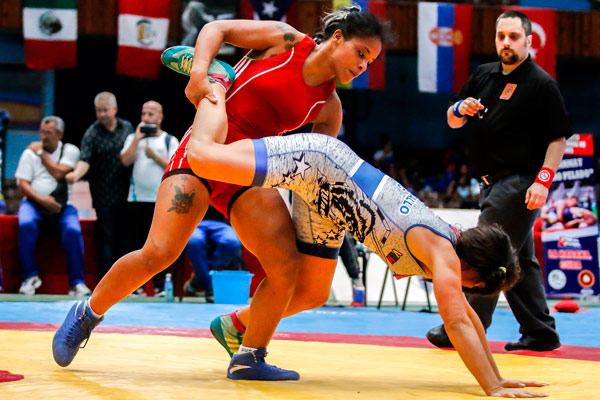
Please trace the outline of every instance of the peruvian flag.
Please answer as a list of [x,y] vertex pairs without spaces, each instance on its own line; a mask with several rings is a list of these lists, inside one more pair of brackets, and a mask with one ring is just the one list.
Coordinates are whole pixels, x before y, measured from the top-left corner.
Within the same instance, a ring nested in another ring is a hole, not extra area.
[[119,46],[117,58],[117,73],[141,78],[154,79],[159,78],[161,67],[160,55],[166,46],[169,25],[170,5],[170,0],[119,0],[118,38]]
[[457,93],[468,77],[470,49],[471,25],[472,6],[441,3],[428,3],[420,2],[418,6],[418,81],[419,91],[431,93]]
[[556,31],[556,9],[533,8],[513,7],[504,7],[503,12],[512,9],[521,11],[529,17],[532,23],[532,44],[530,48],[530,53],[534,61],[548,73],[556,79],[556,45],[555,41]]
[[23,24],[25,44],[25,63],[28,68],[43,69],[76,68],[77,18],[77,0],[24,0],[23,19]]

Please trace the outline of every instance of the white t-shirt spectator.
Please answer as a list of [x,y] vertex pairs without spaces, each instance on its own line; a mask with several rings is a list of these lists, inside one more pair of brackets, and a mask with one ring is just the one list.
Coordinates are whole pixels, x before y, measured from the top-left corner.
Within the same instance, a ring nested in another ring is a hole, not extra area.
[[[163,131],[158,136],[148,137],[141,140],[137,148],[136,157],[133,165],[133,169],[128,197],[128,202],[156,202],[157,194],[158,190],[164,170],[153,160],[146,156],[145,151],[147,145],[161,158],[170,159],[177,149],[179,145],[179,140],[170,134],[167,147],[167,132]],[[133,132],[126,138],[122,152],[130,145],[134,138]]]
[[[15,175],[17,179],[22,179],[31,182],[32,189],[41,196],[48,196],[53,192],[57,185],[56,179],[52,177],[42,163],[41,158],[35,154],[32,150],[26,149],[21,155]],[[74,168],[79,158],[80,150],[73,144],[59,142],[56,150],[50,154],[50,158],[54,161]],[[64,150],[59,162],[59,158],[63,145]],[[69,184],[69,199],[71,189]]]

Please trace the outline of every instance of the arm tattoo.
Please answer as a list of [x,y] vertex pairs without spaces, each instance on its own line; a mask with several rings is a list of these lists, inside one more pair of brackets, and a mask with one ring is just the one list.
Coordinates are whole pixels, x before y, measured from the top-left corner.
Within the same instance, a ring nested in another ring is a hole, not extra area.
[[296,35],[295,30],[291,29],[289,25],[282,23],[276,24],[276,28],[282,31],[283,31],[283,39],[285,43],[285,49],[288,50],[292,48],[296,45]]
[[176,194],[171,201],[173,206],[167,211],[170,212],[174,211],[178,214],[187,214],[190,210],[193,205],[193,199],[195,195],[195,190],[193,190],[189,193],[185,194],[179,186],[175,186],[175,190]]
[[294,41],[295,43],[295,34],[291,32],[286,32],[288,33],[284,33],[284,37],[283,35],[284,41],[293,43]]

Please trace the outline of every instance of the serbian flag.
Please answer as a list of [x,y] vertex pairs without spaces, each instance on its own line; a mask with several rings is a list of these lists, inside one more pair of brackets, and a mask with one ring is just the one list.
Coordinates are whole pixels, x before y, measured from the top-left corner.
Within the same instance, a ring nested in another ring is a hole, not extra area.
[[529,17],[532,23],[532,44],[530,48],[530,53],[534,61],[548,73],[555,78],[556,76],[556,44],[555,40],[556,32],[556,20],[557,18],[555,9],[534,8],[512,7],[504,7],[503,12],[512,9],[521,11]]
[[77,42],[77,0],[24,0],[23,25],[25,44],[25,63],[28,68],[43,69],[76,68]]
[[469,69],[469,60],[471,41],[471,23],[472,5],[458,5],[443,3],[428,3],[420,2],[418,10],[418,81],[419,91],[431,93],[457,93],[468,77]]
[[297,20],[297,2],[293,0],[241,0],[240,4],[241,10],[241,16],[243,19],[266,20],[273,20],[285,22],[293,26],[294,26]]
[[168,32],[170,11],[170,0],[119,0],[118,39],[119,46],[117,60],[117,73],[147,79],[156,79],[160,76],[161,66],[160,56],[166,45]]
[[[357,89],[385,90],[386,86],[385,71],[385,51],[383,48],[379,56],[368,68],[368,69],[348,84],[343,84],[337,83],[337,88]],[[387,17],[387,1],[367,1],[333,0],[334,9],[348,5],[352,3],[360,6],[363,11],[368,11],[385,21]]]

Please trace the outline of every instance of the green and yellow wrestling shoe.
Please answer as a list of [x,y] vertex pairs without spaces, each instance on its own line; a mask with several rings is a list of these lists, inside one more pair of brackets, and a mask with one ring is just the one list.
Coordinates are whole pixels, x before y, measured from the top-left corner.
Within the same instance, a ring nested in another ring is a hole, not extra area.
[[242,344],[244,332],[237,329],[233,321],[231,314],[227,314],[216,317],[210,324],[210,330],[215,339],[224,347],[231,357],[238,351],[241,344]]
[[[192,66],[194,57],[194,48],[187,46],[175,46],[165,49],[161,56],[161,60],[164,65],[174,71],[189,77]],[[233,83],[235,79],[235,73],[232,67],[228,64],[217,59],[213,59],[208,68],[208,79],[212,82],[221,84],[227,90]]]

